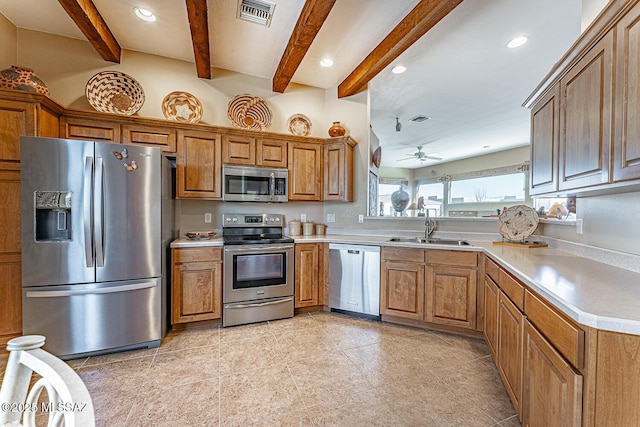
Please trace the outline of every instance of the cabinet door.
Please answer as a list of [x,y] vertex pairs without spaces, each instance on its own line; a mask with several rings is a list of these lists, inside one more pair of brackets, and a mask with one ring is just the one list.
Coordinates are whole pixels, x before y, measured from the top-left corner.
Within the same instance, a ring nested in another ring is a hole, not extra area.
[[345,143],[332,143],[324,146],[324,178],[323,183],[324,190],[323,199],[325,200],[353,202],[353,148]]
[[484,296],[485,300],[484,311],[484,335],[495,362],[497,359],[498,324],[499,289],[490,277],[486,274],[484,284]]
[[[9,340],[22,334],[22,311],[21,258],[20,210],[20,177],[19,164],[0,161],[0,200],[2,200],[2,208],[0,208],[0,226],[2,236],[0,240],[0,347],[4,347]],[[1,142],[6,141],[3,136]]]
[[322,145],[293,142],[288,144],[289,193],[289,200],[314,201],[320,201],[322,197]]
[[[582,410],[582,376],[574,370],[562,357],[529,322],[525,321],[524,332],[525,336],[524,387],[522,404],[523,416],[523,426],[533,427],[562,426],[580,426]],[[608,417],[602,425],[624,425],[614,423]]]
[[174,264],[173,272],[172,303],[173,301],[172,318],[173,324],[206,320],[221,319],[222,262],[198,262],[196,263],[188,263]]
[[36,136],[36,107],[31,103],[8,100],[0,100],[0,161],[4,160],[9,161],[20,161],[20,137],[24,135]]
[[139,125],[122,125],[122,143],[129,144],[138,144],[148,146],[157,147],[161,149],[162,151],[172,153],[176,152],[176,130],[168,127],[163,127]]
[[251,137],[232,135],[222,135],[222,148],[223,156],[222,160],[225,164],[248,165],[252,166],[256,164],[256,138]]
[[295,308],[311,306],[315,306],[320,304],[320,283],[322,259],[321,254],[321,244],[311,243],[305,244],[295,244]]
[[177,168],[176,175],[177,198],[206,199],[218,199],[222,198],[221,165],[221,136],[209,132],[187,131],[179,131],[178,136]]
[[606,183],[609,179],[609,153],[611,145],[612,99],[613,83],[612,72],[613,32],[609,32],[563,77],[560,83],[563,108],[560,112],[561,132],[559,162],[559,191]]
[[519,416],[521,415],[522,403],[522,377],[523,355],[523,330],[524,316],[512,302],[500,291],[499,297],[498,320],[498,346],[497,350],[498,362],[497,366],[510,398]]
[[559,120],[559,86],[556,86],[535,105],[532,110],[531,140],[530,151],[530,195],[557,191]]
[[381,286],[381,309],[380,311],[382,315],[389,315],[422,321],[424,316],[424,290],[425,268],[424,264],[408,263],[390,261],[386,261],[382,263]]
[[60,136],[63,138],[112,142],[121,143],[121,125],[115,122],[98,120],[69,117],[62,117],[60,121]]
[[259,166],[263,166],[283,168],[287,168],[287,143],[283,141],[262,138],[257,140],[256,157],[256,164]]
[[476,274],[475,270],[428,265],[427,270],[425,321],[435,323],[456,326],[475,330],[476,322]]
[[616,60],[616,79],[614,145],[613,156],[613,181],[620,181],[640,178],[640,118],[640,75],[638,71],[640,67],[640,15],[640,5],[636,5],[617,25]]

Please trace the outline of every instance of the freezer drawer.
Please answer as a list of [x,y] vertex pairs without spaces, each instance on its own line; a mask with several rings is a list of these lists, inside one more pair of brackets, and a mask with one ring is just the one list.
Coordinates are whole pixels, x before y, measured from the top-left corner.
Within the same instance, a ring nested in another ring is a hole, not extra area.
[[338,244],[330,244],[329,267],[329,307],[334,309],[373,316],[379,316],[380,284],[380,248],[373,246]]
[[23,288],[23,329],[25,335],[37,334],[46,336],[45,350],[63,358],[70,358],[87,353],[97,353],[130,347],[150,347],[159,346],[161,337],[161,278],[80,285],[69,285]]

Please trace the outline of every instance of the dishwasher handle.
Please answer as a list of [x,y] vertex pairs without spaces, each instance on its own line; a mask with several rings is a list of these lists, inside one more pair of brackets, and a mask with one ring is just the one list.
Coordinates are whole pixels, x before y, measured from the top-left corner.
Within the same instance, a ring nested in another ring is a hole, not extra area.
[[356,244],[329,243],[329,250],[342,250],[347,251],[351,254],[358,254],[364,252],[371,252],[380,253],[380,246],[373,246]]

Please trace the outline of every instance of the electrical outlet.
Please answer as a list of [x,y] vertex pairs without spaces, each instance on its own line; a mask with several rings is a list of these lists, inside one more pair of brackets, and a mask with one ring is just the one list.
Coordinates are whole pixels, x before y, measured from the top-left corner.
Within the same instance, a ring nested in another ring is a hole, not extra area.
[[302,222],[306,222],[307,220],[307,215],[305,214],[301,214],[300,217]]
[[364,223],[364,216],[363,214],[359,214],[358,217],[358,222],[360,223]]
[[326,218],[327,223],[335,223],[335,214],[333,214],[329,213],[328,215],[327,213],[327,220]]
[[204,222],[207,223],[211,223],[212,221],[212,214],[210,213],[205,213],[204,216]]
[[577,234],[583,234],[583,219],[576,219],[576,230]]

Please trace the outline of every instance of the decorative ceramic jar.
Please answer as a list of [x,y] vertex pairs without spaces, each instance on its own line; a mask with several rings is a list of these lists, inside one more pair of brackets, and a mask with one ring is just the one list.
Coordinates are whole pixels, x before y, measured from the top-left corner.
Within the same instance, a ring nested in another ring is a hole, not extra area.
[[341,125],[339,121],[333,122],[333,125],[329,128],[328,132],[330,137],[340,137],[345,135],[346,133],[346,129]]
[[49,90],[43,81],[34,75],[34,71],[28,68],[12,65],[10,68],[0,71],[0,87],[14,89],[47,95],[49,94]]
[[410,200],[410,196],[407,192],[403,190],[401,185],[399,190],[395,191],[391,196],[391,202],[394,210],[399,213],[402,214],[402,213],[408,205]]

